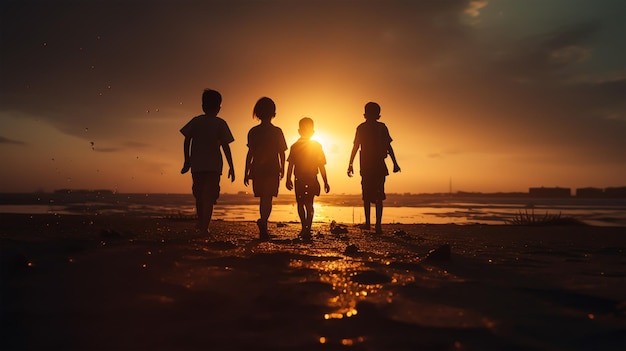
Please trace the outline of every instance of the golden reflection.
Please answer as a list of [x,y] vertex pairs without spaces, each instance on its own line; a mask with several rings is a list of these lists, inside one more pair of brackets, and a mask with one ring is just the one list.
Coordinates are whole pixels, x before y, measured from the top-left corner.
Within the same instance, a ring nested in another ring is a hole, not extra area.
[[328,313],[330,314],[325,314],[324,318],[327,320],[330,319],[342,319],[344,317],[342,313]]
[[[341,345],[346,346],[353,346],[358,343],[363,343],[366,339],[362,336],[358,336],[360,337],[352,338],[345,338],[337,340]],[[327,338],[323,336],[319,338],[319,343],[321,344],[325,344],[333,341],[327,339]]]
[[[324,319],[341,319],[353,317],[358,314],[357,306],[358,302],[366,300],[376,303],[391,303],[393,295],[391,291],[384,292],[382,284],[362,284],[353,280],[360,272],[366,269],[365,263],[363,262],[341,259],[335,259],[326,261],[307,261],[295,260],[290,263],[292,267],[315,269],[319,274],[319,280],[332,286],[332,290],[337,294],[327,300],[327,304],[332,310],[324,314]],[[404,275],[392,274],[392,281],[395,283],[406,283],[415,279],[410,273]]]
[[342,345],[349,346],[353,345],[353,343],[354,343],[352,339],[342,339]]
[[329,261],[315,261],[311,262],[297,261],[292,261],[291,265],[309,268],[318,271],[320,275],[320,281],[326,283],[330,284],[337,295],[327,300],[327,303],[333,310],[323,316],[326,319],[341,319],[345,317],[350,317],[356,314],[356,303],[364,297],[357,296],[357,292],[363,291],[363,287],[350,279],[352,275],[362,267],[363,263],[344,260],[331,260]]

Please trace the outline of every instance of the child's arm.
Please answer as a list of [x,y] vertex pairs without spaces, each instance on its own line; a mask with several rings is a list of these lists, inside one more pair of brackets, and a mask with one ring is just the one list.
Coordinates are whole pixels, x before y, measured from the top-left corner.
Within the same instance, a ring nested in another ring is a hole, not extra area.
[[188,172],[190,168],[190,150],[191,138],[189,137],[185,137],[184,142],[183,148],[184,150],[184,164],[181,170],[181,174],[184,174]]
[[330,187],[328,183],[326,170],[324,165],[320,165],[319,168],[320,173],[324,182],[324,189],[327,194],[330,191]]
[[235,174],[232,157],[231,150],[228,143],[222,144],[222,146],[223,150],[229,166],[228,176],[231,180],[231,182],[235,182]]
[[287,173],[286,186],[286,187],[288,190],[292,190],[293,188],[292,177],[293,169],[294,167],[293,162],[289,162]]
[[347,174],[350,177],[352,177],[354,172],[353,169],[353,162],[357,152],[359,148],[359,144],[357,144],[355,143],[353,147],[351,152]]
[[247,186],[248,186],[249,182],[250,164],[251,166],[252,159],[252,155],[250,151],[251,150],[248,150],[246,158],[246,163],[244,173],[244,185]]
[[285,151],[283,151],[279,153],[279,158],[281,167],[280,170],[280,179],[282,180],[284,176],[285,170]]
[[394,166],[393,171],[395,173],[400,172],[401,170],[396,160],[396,157],[393,149],[391,145],[392,144],[389,144],[388,149],[388,153],[390,156],[392,160]]

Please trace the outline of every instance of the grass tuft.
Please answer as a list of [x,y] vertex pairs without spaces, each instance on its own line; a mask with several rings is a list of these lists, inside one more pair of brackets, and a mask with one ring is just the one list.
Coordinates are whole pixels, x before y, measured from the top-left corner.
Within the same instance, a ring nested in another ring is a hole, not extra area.
[[557,214],[550,214],[547,212],[543,215],[536,215],[533,208],[529,213],[528,208],[522,212],[522,210],[512,218],[506,221],[509,224],[516,225],[535,226],[558,225],[583,225],[584,223],[577,219],[571,216],[563,216],[560,212]]

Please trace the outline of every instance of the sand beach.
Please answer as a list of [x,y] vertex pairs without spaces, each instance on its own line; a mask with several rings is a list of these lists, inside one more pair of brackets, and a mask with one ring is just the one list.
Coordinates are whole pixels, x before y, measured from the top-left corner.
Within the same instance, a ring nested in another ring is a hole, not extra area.
[[271,242],[259,242],[254,221],[213,221],[210,235],[195,232],[192,220],[113,215],[0,214],[2,350],[623,350],[626,345],[626,235],[624,227],[598,227],[582,225],[555,226],[386,224],[380,236],[351,225],[314,223],[312,242],[298,240],[299,223],[270,223]]

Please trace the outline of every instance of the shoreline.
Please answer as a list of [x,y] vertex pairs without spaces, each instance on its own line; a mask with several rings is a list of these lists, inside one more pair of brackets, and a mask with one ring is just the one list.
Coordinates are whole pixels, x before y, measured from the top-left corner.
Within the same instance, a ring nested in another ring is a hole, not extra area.
[[[575,219],[594,226],[619,226],[626,227],[626,199],[617,199],[501,198],[461,197],[457,198],[441,197],[421,197],[412,195],[390,194],[385,202],[383,219],[386,223],[479,224],[505,224],[519,216],[529,214],[537,218],[545,216],[561,216]],[[195,215],[195,202],[191,194],[105,194],[79,193],[64,194],[16,194],[6,197],[0,195],[0,213],[43,214],[56,214],[113,215],[191,217]],[[325,194],[315,200],[315,221],[326,222],[359,223],[363,222],[363,206],[359,195],[331,195]],[[214,210],[213,218],[232,221],[245,220],[256,220],[258,216],[258,200],[249,194],[222,194]],[[293,196],[283,194],[274,199],[273,211],[270,220],[286,222],[299,220]]]
[[[328,223],[314,223],[312,242],[298,240],[299,222],[270,222],[271,242],[260,242],[254,221],[212,221],[210,236],[193,231],[194,221],[128,216],[40,215],[0,215],[0,235],[2,266],[2,349],[129,350],[270,349],[331,350],[348,347],[373,350],[435,349],[488,350],[511,349],[540,350],[619,350],[626,341],[626,302],[622,293],[626,282],[626,244],[623,227],[420,224],[384,224],[382,236],[349,225],[333,234]],[[432,252],[448,245],[451,254],[435,256]]]
[[[442,204],[418,207],[386,206],[383,218],[387,224],[399,223],[408,224],[455,224],[459,225],[474,224],[502,225],[521,217],[540,219],[547,217],[578,221],[588,225],[610,227],[615,226],[626,227],[626,207],[581,207],[520,209],[520,207],[473,204]],[[194,205],[166,204],[159,205],[135,203],[121,204],[104,204],[90,203],[86,204],[22,205],[0,205],[0,213],[8,215],[14,214],[59,215],[124,216],[190,219],[196,216]],[[363,209],[355,207],[327,205],[323,203],[316,203],[315,217],[314,221],[323,223],[335,221],[350,224],[357,224],[363,221]],[[219,204],[214,208],[213,219],[231,221],[255,221],[258,217],[258,205]],[[300,221],[294,204],[274,204],[270,220],[277,222],[289,222]]]

